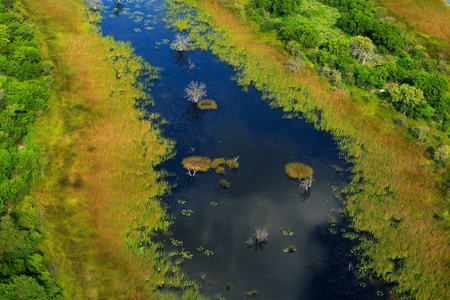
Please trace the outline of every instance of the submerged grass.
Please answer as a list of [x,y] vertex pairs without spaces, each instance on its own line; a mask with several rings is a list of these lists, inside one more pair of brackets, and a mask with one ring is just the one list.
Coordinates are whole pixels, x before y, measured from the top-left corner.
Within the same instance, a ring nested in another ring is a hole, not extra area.
[[64,298],[143,299],[178,298],[169,294],[162,295],[155,291],[159,288],[189,289],[185,296],[199,298],[195,284],[186,280],[178,265],[170,263],[170,256],[161,252],[161,246],[150,239],[157,233],[165,233],[170,223],[159,200],[169,188],[155,167],[173,154],[171,143],[161,137],[160,131],[154,123],[140,121],[142,113],[135,109],[137,100],[148,99],[137,80],[143,73],[155,77],[155,70],[133,55],[130,45],[100,37],[92,26],[85,22],[86,16],[90,14],[79,0],[44,0],[38,1],[22,0],[23,4],[35,25],[44,58],[54,63],[55,85],[48,102],[49,110],[37,123],[32,133],[33,138],[44,144],[51,160],[50,168],[45,178],[36,183],[31,192],[38,206],[44,208],[46,216],[44,250],[48,258],[47,265],[56,275],[57,281],[63,289]]
[[[397,129],[394,122],[386,117],[393,114],[381,107],[351,99],[345,90],[334,89],[309,69],[300,70],[297,75],[288,71],[285,66],[289,58],[280,51],[280,44],[270,36],[260,33],[257,26],[244,18],[234,10],[228,9],[218,1],[177,0],[168,2],[167,22],[180,30],[190,30],[191,39],[200,49],[209,44],[209,49],[222,60],[235,67],[237,82],[244,87],[253,84],[275,108],[280,108],[288,114],[298,114],[314,124],[317,129],[328,131],[338,140],[341,151],[352,164],[352,180],[344,192],[347,198],[345,208],[356,231],[362,233],[360,247],[354,250],[361,259],[360,270],[362,275],[373,275],[395,285],[394,291],[402,297],[417,299],[450,299],[448,254],[450,250],[447,231],[434,216],[439,215],[448,210],[448,204],[444,199],[444,188],[437,183],[445,181],[449,171],[439,169],[430,158],[425,147],[405,138],[405,132]],[[391,220],[399,220],[394,227]],[[177,28],[178,23],[184,24],[182,28]]]

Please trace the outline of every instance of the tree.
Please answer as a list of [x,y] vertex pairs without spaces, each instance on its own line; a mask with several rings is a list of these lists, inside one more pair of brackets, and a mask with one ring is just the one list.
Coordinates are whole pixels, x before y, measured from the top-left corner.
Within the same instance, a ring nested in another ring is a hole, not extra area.
[[192,102],[197,103],[202,98],[206,96],[206,85],[203,83],[193,82],[192,80],[184,90],[185,92],[185,98]]
[[394,87],[389,91],[394,107],[401,112],[407,114],[405,115],[410,115],[414,109],[418,108],[420,105],[425,104],[424,96],[422,91],[414,87],[407,84],[403,84],[398,87]]
[[405,47],[405,45],[401,36],[400,31],[397,25],[388,23],[379,24],[375,27],[373,32],[371,36],[372,36],[375,42],[379,45],[381,45],[390,51],[395,53]]
[[346,38],[340,37],[341,38],[334,39],[329,42],[328,46],[329,52],[335,55],[339,56],[343,55],[345,56],[350,54],[350,42]]
[[175,39],[171,44],[171,48],[174,50],[181,52],[189,49],[190,45],[190,40],[189,36],[182,34],[177,34]]
[[371,60],[376,58],[377,56],[375,52],[376,49],[372,42],[369,38],[361,36],[358,36],[351,38],[350,43],[351,56],[355,58],[358,61],[364,65],[366,61]]
[[432,74],[424,72],[417,74],[413,79],[413,85],[417,88],[423,91],[424,96],[428,104],[434,107],[438,106],[443,97],[448,90],[447,81],[440,75],[436,74]]
[[209,169],[211,164],[211,160],[210,159],[206,157],[196,156],[191,156],[193,157],[188,157],[183,159],[182,162],[183,167],[188,170],[187,174],[191,177],[195,177],[195,176],[198,171],[205,172]]

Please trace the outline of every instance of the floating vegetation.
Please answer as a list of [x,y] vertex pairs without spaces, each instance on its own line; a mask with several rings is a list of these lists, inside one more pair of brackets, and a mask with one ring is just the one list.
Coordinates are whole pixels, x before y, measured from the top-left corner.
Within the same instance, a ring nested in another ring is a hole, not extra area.
[[192,259],[193,255],[190,251],[184,250],[183,250],[179,253],[181,254],[183,258],[188,259]]
[[204,248],[200,246],[200,247],[197,248],[197,250],[201,252],[204,251]]
[[178,240],[173,238],[170,238],[171,242],[174,246],[181,246],[183,245],[183,241]]
[[245,294],[247,297],[250,296],[256,296],[259,292],[256,288],[255,290],[251,290],[251,291],[245,293]]
[[141,32],[141,29],[137,28],[134,28],[134,31],[137,32]]
[[215,253],[211,250],[205,250],[204,254],[207,256],[215,255],[213,254]]
[[178,200],[178,203],[182,205],[186,203],[186,201],[184,200]]
[[193,211],[189,209],[184,209],[181,211],[182,215],[189,216],[191,216],[193,213]]
[[206,274],[205,273],[201,273],[200,276],[202,281],[204,281],[206,277]]
[[226,289],[230,289],[231,287],[231,283],[229,283],[231,282],[227,283],[225,287]]
[[229,182],[223,179],[221,181],[220,179],[219,186],[224,188],[227,189],[229,188],[230,184]]
[[221,175],[225,174],[225,168],[221,166],[219,167],[214,171],[218,174]]
[[206,99],[199,101],[197,104],[197,108],[201,110],[215,110],[217,109],[217,105],[216,102],[210,99]]
[[226,162],[225,162],[228,168],[233,169],[238,169],[239,167],[239,161],[238,163],[239,156],[235,157],[236,158],[226,160]]
[[282,251],[286,253],[292,253],[297,252],[296,246],[292,245],[287,246],[289,247],[283,249]]
[[211,162],[210,166],[212,169],[216,169],[220,166],[223,166],[225,163],[225,159],[223,158],[217,158],[215,159]]
[[145,30],[153,30],[156,28],[152,27],[145,27]]
[[291,236],[294,235],[294,232],[293,232],[289,230],[285,231],[287,230],[283,230],[283,235],[287,236]]
[[210,206],[214,207],[218,205],[217,202],[210,202]]

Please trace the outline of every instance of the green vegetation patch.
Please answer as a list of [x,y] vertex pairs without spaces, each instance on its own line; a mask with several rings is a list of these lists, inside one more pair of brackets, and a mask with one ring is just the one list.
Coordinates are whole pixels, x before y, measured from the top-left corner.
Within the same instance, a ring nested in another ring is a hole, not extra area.
[[285,171],[288,176],[293,179],[301,180],[303,179],[310,178],[314,170],[310,167],[301,163],[293,162],[294,163],[290,163],[285,166]]
[[217,109],[217,105],[216,102],[210,99],[206,99],[199,101],[197,104],[197,108],[201,110],[215,110]]

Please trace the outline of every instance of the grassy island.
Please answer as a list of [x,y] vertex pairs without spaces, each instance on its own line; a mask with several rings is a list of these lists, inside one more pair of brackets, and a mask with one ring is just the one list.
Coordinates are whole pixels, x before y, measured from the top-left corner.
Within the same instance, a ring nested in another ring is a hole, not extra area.
[[310,167],[301,163],[292,162],[294,163],[290,163],[285,166],[285,172],[290,178],[299,180],[306,179],[311,177],[313,173],[313,169]]
[[208,99],[203,99],[205,100],[200,100],[197,104],[197,108],[201,110],[215,110],[217,109],[217,105],[215,101]]

